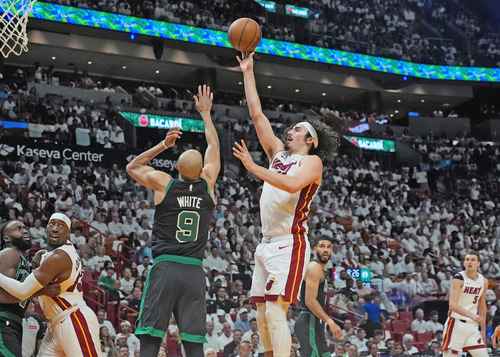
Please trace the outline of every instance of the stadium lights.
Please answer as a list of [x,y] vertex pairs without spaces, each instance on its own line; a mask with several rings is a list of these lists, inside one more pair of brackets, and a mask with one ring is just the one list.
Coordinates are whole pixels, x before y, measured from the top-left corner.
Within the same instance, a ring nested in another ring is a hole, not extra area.
[[155,73],[158,74],[161,72],[158,70],[156,70]]
[[322,96],[326,96],[326,92],[324,92],[323,91]]
[[420,100],[421,103],[425,103],[425,100],[423,99]]
[[395,110],[394,112],[395,114],[399,114],[399,110]]
[[295,93],[299,93],[300,91],[300,89],[296,88],[295,91]]
[[122,68],[124,70],[128,69],[127,68],[127,66],[123,65]]
[[239,80],[238,85],[242,86],[240,85],[242,85],[244,84],[240,81]]
[[92,65],[94,63],[92,61],[88,61],[88,65]]
[[267,86],[268,89],[272,89],[272,86],[271,85],[267,85]]
[[52,60],[56,60],[56,57],[54,56],[51,57]]
[[402,102],[400,98],[399,100],[398,98],[397,103],[401,103]]

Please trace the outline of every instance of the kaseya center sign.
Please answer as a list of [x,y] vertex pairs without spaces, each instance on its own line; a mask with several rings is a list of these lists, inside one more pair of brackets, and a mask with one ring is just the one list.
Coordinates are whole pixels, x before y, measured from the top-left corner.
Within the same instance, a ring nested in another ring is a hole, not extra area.
[[[17,161],[23,157],[27,162],[31,162],[36,159],[41,163],[45,163],[49,160],[54,164],[60,164],[63,160],[69,163],[73,162],[78,166],[85,166],[92,163],[96,166],[112,167],[114,163],[121,167],[125,167],[125,165],[141,152],[134,150],[128,151],[112,149],[105,149],[99,146],[91,146],[87,147],[49,144],[41,143],[20,139],[8,138],[10,139],[3,138],[0,144],[0,160]],[[152,161],[151,165],[158,169],[169,172],[174,172],[176,164],[176,157],[170,152],[166,151]]]
[[204,133],[204,124],[202,120],[184,117],[150,114],[146,113],[126,112],[119,112],[120,115],[134,126],[137,127],[162,129],[179,128],[185,132]]

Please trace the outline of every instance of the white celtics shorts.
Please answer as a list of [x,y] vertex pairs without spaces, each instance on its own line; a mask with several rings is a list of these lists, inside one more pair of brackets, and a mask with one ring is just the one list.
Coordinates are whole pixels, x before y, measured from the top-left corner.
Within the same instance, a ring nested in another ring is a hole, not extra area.
[[442,348],[442,351],[447,351],[449,350],[459,352],[466,352],[472,350],[486,348],[485,342],[483,340],[477,323],[470,321],[463,320],[453,317],[449,317],[446,322],[444,329]]
[[310,259],[310,244],[305,234],[293,234],[264,240],[257,246],[255,254],[255,266],[253,274],[250,295],[252,299],[255,303],[262,303],[266,301],[276,301],[281,295],[283,300],[292,304],[296,303],[299,299],[302,282],[304,278],[306,269]]

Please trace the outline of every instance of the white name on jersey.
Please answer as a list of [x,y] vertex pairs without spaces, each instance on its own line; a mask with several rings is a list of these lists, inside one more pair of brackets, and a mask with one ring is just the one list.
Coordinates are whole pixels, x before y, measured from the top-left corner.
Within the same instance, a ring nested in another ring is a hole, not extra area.
[[193,208],[200,209],[201,201],[204,199],[199,197],[193,196],[179,196],[181,197],[177,197],[178,203],[180,208]]

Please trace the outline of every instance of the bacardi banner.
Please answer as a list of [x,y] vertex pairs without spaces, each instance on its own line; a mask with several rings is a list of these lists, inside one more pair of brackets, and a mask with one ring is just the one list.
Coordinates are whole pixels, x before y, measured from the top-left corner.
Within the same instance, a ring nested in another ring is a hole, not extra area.
[[345,135],[344,138],[349,141],[353,145],[362,149],[379,151],[390,152],[396,152],[396,146],[395,141],[391,140],[370,138],[365,137],[349,136]]
[[[73,162],[79,166],[85,166],[91,163],[97,166],[101,166],[110,167],[114,164],[124,168],[127,164],[131,160],[141,152],[135,151],[126,151],[111,149],[104,149],[98,146],[82,147],[84,146],[68,146],[40,143],[28,140],[11,138],[3,138],[0,142],[0,160],[18,161],[21,158],[25,158],[27,162],[31,162],[36,156],[42,164],[50,159],[52,163],[58,164],[65,160],[69,163]],[[172,153],[167,150],[151,162],[152,166],[165,171],[174,171],[176,162],[176,158]]]
[[119,112],[120,115],[136,127],[166,129],[175,128],[180,128],[182,131],[204,133],[204,125],[203,121],[191,118],[151,114],[131,112]]

